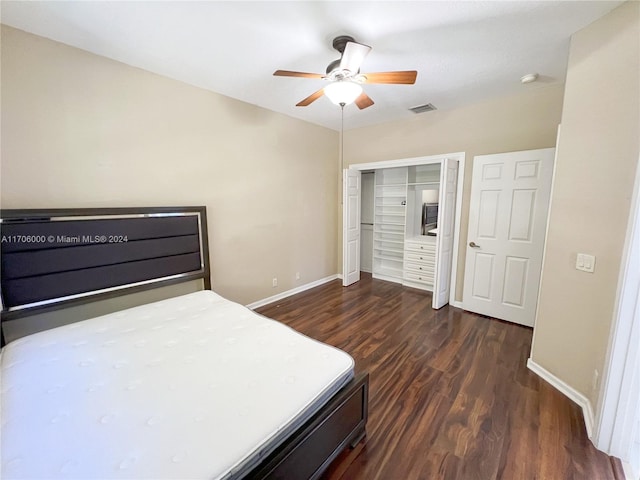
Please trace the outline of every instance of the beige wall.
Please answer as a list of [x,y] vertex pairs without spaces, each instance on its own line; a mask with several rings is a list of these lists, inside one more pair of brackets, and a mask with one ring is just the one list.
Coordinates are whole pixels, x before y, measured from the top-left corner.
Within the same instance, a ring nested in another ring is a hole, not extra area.
[[[5,26],[2,30],[1,208],[191,205],[206,205],[208,210],[213,289],[234,300],[247,304],[336,273],[337,217],[338,133],[110,60]],[[270,286],[275,275],[279,281],[277,289]]]
[[345,165],[466,151],[466,165],[462,207],[460,242],[457,273],[456,300],[462,300],[463,278],[473,157],[479,155],[551,147],[555,146],[558,125],[560,121],[563,95],[563,85],[524,85],[522,94],[504,97],[448,111],[440,110],[417,115],[409,120],[345,131]]
[[[541,294],[532,352],[532,360],[583,394],[596,406],[598,388],[592,385],[594,370],[603,371],[611,326],[623,245],[625,237],[634,177],[639,158],[640,52],[640,3],[628,2],[574,35],[571,44],[555,180],[542,280]],[[595,273],[591,274],[575,270],[577,252],[596,255]]]

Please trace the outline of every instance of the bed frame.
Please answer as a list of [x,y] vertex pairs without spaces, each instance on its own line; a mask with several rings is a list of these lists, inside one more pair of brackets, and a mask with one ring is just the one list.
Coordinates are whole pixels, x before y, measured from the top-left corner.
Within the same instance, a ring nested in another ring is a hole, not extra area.
[[[189,207],[9,210],[0,210],[1,264],[0,297],[2,301],[1,321],[15,321],[37,314],[182,282],[202,279],[205,289],[211,289],[209,263],[206,210],[203,206]],[[364,438],[368,412],[368,374],[360,374],[333,397],[316,414],[297,430],[255,468],[242,478],[250,479],[317,479],[346,446],[353,447]]]

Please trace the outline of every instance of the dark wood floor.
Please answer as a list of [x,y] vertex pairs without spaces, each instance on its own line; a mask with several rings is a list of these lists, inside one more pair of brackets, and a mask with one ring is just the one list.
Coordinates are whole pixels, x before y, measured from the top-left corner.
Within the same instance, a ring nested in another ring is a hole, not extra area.
[[526,368],[532,337],[531,329],[484,317],[447,306],[437,311],[431,310],[431,294],[374,279],[365,274],[360,282],[347,288],[335,281],[259,309],[260,313],[280,321],[307,335],[347,351],[356,359],[356,370],[370,372],[369,418],[366,441],[341,455],[325,475],[326,480],[422,479],[597,480],[614,479],[610,458],[593,447],[587,437],[580,408]]

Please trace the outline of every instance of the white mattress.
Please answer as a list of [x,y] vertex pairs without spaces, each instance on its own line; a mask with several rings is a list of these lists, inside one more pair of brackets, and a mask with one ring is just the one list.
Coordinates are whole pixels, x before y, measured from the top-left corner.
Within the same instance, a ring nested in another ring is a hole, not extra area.
[[348,354],[299,334],[288,327],[261,316],[210,291],[202,291],[31,335],[5,346],[1,355],[2,479],[34,478],[223,479],[241,477],[279,444],[287,434],[317,410],[324,401],[352,378],[354,361]]

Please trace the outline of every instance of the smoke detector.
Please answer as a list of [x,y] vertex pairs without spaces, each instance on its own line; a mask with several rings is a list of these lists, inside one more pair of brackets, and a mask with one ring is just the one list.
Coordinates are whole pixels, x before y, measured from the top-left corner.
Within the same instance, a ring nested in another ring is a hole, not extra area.
[[530,73],[523,76],[522,76],[520,80],[522,84],[525,84],[535,82],[538,78],[539,75],[536,73]]

